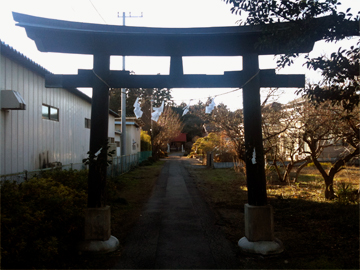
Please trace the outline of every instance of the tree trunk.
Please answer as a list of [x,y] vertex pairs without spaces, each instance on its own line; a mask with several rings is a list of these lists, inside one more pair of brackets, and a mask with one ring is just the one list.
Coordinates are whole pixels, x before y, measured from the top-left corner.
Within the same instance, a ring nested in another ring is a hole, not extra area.
[[333,181],[336,173],[337,173],[342,170],[342,167],[345,166],[348,161],[355,156],[359,154],[359,148],[355,148],[355,150],[351,153],[347,155],[343,158],[336,161],[333,165],[329,171],[328,177],[326,179],[324,176],[326,187],[325,194],[325,198],[331,200],[335,198],[335,193],[333,189]]
[[297,182],[298,177],[302,169],[309,163],[311,159],[309,158],[307,158],[305,162],[299,166],[299,167],[296,171],[295,182]]
[[336,197],[335,194],[333,187],[333,177],[328,176],[325,180],[325,186],[326,184],[325,193],[325,199],[329,200],[333,200]]
[[292,163],[294,162],[290,162],[286,167],[283,177],[282,183],[283,182],[290,181],[290,173],[292,169],[294,164]]
[[335,193],[333,187],[333,183],[334,175],[331,176],[327,174],[322,166],[318,160],[314,157],[312,157],[314,164],[321,174],[323,178],[325,181],[326,188],[325,189],[325,198],[331,200],[335,198]]
[[276,172],[278,176],[278,178],[281,182],[283,180],[280,169],[279,168],[277,164],[277,160],[275,157],[273,161],[273,165],[275,168]]

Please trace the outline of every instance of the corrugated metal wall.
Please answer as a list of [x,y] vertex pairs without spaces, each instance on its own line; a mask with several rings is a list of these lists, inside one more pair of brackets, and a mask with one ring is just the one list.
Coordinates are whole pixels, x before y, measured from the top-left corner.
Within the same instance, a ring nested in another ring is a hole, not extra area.
[[[45,164],[53,162],[61,162],[65,164],[81,162],[86,156],[89,146],[90,129],[85,128],[85,117],[90,119],[91,109],[91,104],[77,96],[64,89],[58,88],[50,89],[45,87],[45,81],[43,77],[35,73],[4,56],[0,54],[0,90],[14,90],[20,92],[26,103],[26,110],[11,110],[7,111],[1,110],[0,114],[0,174],[6,174],[20,172],[24,170],[32,170],[41,168]],[[59,109],[59,121],[55,121],[42,119],[42,104],[44,104],[55,107]]]
[[140,152],[140,144],[141,146],[140,139],[140,128],[135,126],[136,125],[127,125],[126,128],[126,132],[127,148],[127,152],[125,152],[129,155],[135,154],[139,152]]

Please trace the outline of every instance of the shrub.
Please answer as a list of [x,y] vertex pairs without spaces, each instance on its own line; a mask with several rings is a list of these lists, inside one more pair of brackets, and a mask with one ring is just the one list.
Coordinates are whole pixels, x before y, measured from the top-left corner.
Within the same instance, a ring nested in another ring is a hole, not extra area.
[[359,201],[359,190],[354,189],[351,185],[344,182],[342,182],[337,185],[337,190],[336,194],[337,198],[336,199],[340,204],[344,204],[346,205],[351,203],[355,203]]
[[62,263],[55,261],[63,255],[74,252],[76,241],[81,240],[83,231],[83,210],[86,206],[86,191],[81,184],[74,182],[77,178],[80,183],[84,181],[83,177],[85,173],[77,173],[73,171],[58,171],[53,174],[54,178],[50,177],[34,178],[20,184],[13,182],[6,181],[1,184],[1,205],[2,209],[1,214],[1,236],[2,266],[5,268],[39,268],[53,266],[57,263]]
[[138,165],[141,166],[150,166],[154,163],[148,160],[145,160],[143,161]]
[[86,170],[76,171],[78,170],[63,170],[57,169],[50,171],[46,171],[42,173],[41,178],[51,178],[55,181],[60,183],[72,189],[74,189],[80,191],[87,191],[88,183],[87,185],[88,177],[88,171]]
[[151,143],[151,137],[147,132],[142,130],[140,135],[141,143],[141,151],[150,151],[152,150]]
[[158,152],[158,156],[159,158],[163,158],[168,157],[168,156],[167,152],[163,151],[164,150],[159,150]]

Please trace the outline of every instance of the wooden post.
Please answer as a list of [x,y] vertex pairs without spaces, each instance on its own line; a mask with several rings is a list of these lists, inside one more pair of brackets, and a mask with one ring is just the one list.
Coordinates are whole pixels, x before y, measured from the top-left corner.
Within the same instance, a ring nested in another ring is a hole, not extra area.
[[[104,147],[108,139],[108,128],[109,106],[109,87],[106,82],[106,80],[110,72],[110,56],[106,54],[95,54],[93,68],[96,78],[94,82],[93,91],[91,110],[91,120],[90,143],[90,153],[97,153],[102,147]],[[106,158],[104,158],[104,163],[95,165],[91,163],[89,167],[88,186],[88,208],[96,208],[105,206],[106,202],[105,194],[107,166],[106,162]],[[101,155],[107,155],[107,150],[105,148]]]
[[248,201],[249,205],[258,206],[263,206],[267,204],[266,184],[265,171],[264,165],[265,166],[263,150],[262,129],[262,121],[260,101],[260,86],[259,65],[258,54],[247,54],[243,56],[243,70],[247,82],[243,88],[243,106],[244,118],[245,138],[246,160],[246,167],[248,195]]

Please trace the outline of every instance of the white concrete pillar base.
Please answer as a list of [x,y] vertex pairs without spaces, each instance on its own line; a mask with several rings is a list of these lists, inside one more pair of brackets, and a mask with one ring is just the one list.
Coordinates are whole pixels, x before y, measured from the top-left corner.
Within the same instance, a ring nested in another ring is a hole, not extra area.
[[119,242],[117,238],[111,235],[109,239],[105,241],[95,240],[87,240],[80,242],[78,246],[78,250],[81,252],[88,253],[107,253],[112,252],[118,249],[119,245]]
[[273,209],[270,205],[260,206],[253,206],[246,203],[244,208],[245,228],[245,236],[238,241],[238,245],[243,252],[265,255],[279,254],[279,253],[283,252],[283,246],[282,242],[278,239],[274,237]]
[[243,252],[258,254],[265,255],[272,255],[280,253],[284,251],[282,242],[278,239],[276,238],[272,241],[264,241],[250,242],[246,237],[242,237],[238,242],[238,245]]

